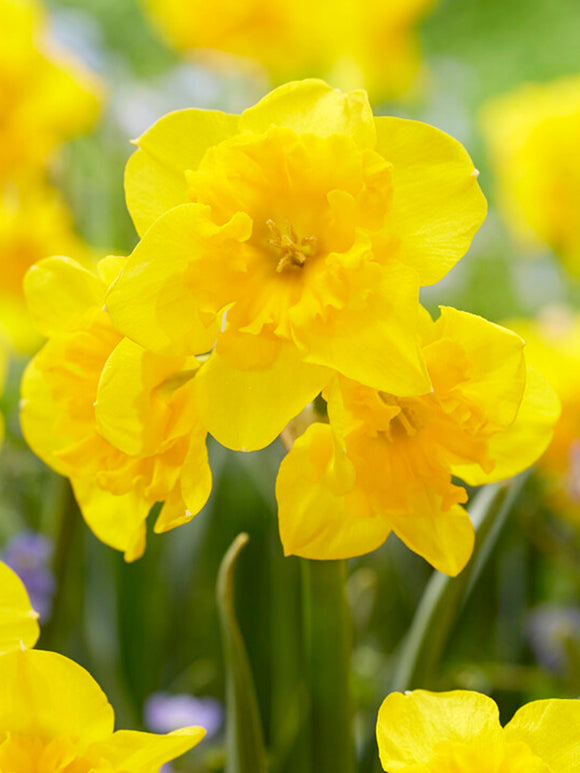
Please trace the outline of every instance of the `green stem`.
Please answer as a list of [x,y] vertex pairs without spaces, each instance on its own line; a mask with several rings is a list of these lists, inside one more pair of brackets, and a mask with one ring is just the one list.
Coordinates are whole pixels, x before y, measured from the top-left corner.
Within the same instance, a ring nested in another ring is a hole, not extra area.
[[350,692],[351,629],[350,614],[345,594],[345,584],[347,576],[347,565],[345,561],[302,561],[303,578],[305,629],[305,644],[310,700],[310,723],[311,769],[313,773],[355,773],[355,759]]

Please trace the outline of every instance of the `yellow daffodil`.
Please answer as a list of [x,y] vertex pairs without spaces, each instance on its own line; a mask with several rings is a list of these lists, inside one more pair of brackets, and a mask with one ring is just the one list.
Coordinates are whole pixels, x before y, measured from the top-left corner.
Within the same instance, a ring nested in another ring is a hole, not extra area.
[[129,209],[142,238],[107,297],[107,307],[118,330],[145,348],[160,354],[196,355],[217,347],[194,382],[201,417],[211,433],[223,444],[234,449],[252,450],[265,446],[327,384],[335,371],[380,390],[407,396],[426,393],[431,387],[417,340],[418,286],[438,282],[466,251],[487,210],[472,162],[463,147],[448,135],[424,123],[372,115],[365,92],[342,93],[315,79],[281,86],[240,116],[192,109],[166,115],[137,141],[139,148],[126,167],[126,190]]
[[402,94],[413,82],[419,69],[420,60],[416,32],[417,24],[434,4],[434,0],[368,0],[364,3],[354,3],[350,0],[336,0],[331,7],[321,0],[294,0],[290,3],[282,3],[275,0],[252,0],[242,3],[231,0],[222,0],[211,7],[199,0],[144,0],[150,13],[170,43],[181,49],[194,49],[200,57],[209,48],[215,57],[217,51],[257,61],[266,68],[278,84],[292,77],[315,75],[330,77],[346,89],[356,84],[364,85],[374,98],[383,98]]
[[384,701],[379,711],[377,726],[377,738],[382,768],[389,773],[577,773],[580,769],[580,701],[559,699],[534,701],[523,706],[503,728],[500,723],[498,707],[492,699],[479,693],[460,690],[442,693],[417,690],[406,694],[391,693]]
[[0,770],[12,773],[116,773],[157,773],[162,765],[189,750],[203,738],[205,731],[200,727],[185,728],[166,735],[129,731],[114,731],[114,713],[103,692],[87,671],[72,661],[55,653],[26,649],[35,645],[39,634],[36,614],[32,609],[24,586],[14,572],[4,564],[0,563]]
[[436,323],[425,314],[423,321],[423,352],[434,390],[418,397],[403,398],[339,377],[323,393],[328,403],[329,424],[315,423],[299,438],[281,465],[276,488],[279,510],[280,533],[285,552],[318,559],[346,558],[371,551],[383,543],[391,531],[440,571],[455,576],[471,556],[474,535],[471,523],[462,505],[468,499],[465,489],[452,482],[452,475],[476,486],[511,476],[532,464],[547,446],[558,414],[557,399],[538,372],[526,368],[521,337],[480,317],[445,307]]
[[578,153],[578,137],[580,133],[580,75],[541,85],[526,85],[516,92],[497,99],[485,109],[484,122],[498,183],[500,200],[504,208],[507,224],[515,229],[518,236],[531,245],[549,245],[573,273],[580,274],[580,157]]
[[553,439],[541,460],[539,469],[545,481],[547,498],[554,512],[567,517],[576,523],[580,523],[580,393],[578,387],[578,377],[580,373],[580,315],[561,309],[550,309],[536,321],[518,321],[513,323],[514,327],[526,341],[528,358],[531,364],[549,375],[549,379],[562,404],[562,413],[555,427]]
[[43,184],[36,183],[20,186],[6,185],[0,192],[0,330],[17,351],[28,353],[38,347],[41,339],[31,323],[25,302],[22,285],[25,272],[37,261],[54,254],[66,254],[86,263],[89,259],[88,250],[74,233],[71,215],[55,190]]
[[46,40],[42,7],[33,0],[0,0],[0,25],[3,35],[3,43],[0,52],[0,113],[2,117],[0,124],[0,181],[21,176],[43,164],[49,154],[58,143],[90,128],[97,116],[101,99],[101,89],[98,81],[77,62],[57,50]]
[[5,564],[0,561],[0,656],[6,652],[23,647],[33,647],[39,637],[38,615],[32,608],[25,587],[17,575]]
[[51,338],[28,366],[23,379],[21,423],[28,444],[47,464],[70,479],[84,517],[99,539],[124,552],[127,561],[140,557],[145,547],[145,519],[155,502],[166,502],[154,526],[159,533],[190,520],[205,504],[211,489],[211,475],[208,464],[204,430],[197,416],[191,380],[199,365],[195,358],[160,356],[148,352],[119,334],[102,308],[108,283],[115,277],[124,259],[110,257],[99,263],[99,277],[68,258],[54,258],[40,262],[26,276],[25,287],[31,310],[40,330]]

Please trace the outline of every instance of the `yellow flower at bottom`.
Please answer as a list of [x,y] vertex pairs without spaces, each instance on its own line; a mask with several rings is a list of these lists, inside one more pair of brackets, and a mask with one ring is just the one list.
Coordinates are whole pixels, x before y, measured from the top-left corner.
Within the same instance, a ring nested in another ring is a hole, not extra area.
[[500,725],[498,708],[494,701],[479,693],[464,691],[437,693],[417,690],[406,694],[392,693],[384,701],[379,711],[377,726],[377,739],[382,767],[388,773],[578,773],[580,769],[580,700],[541,700],[530,703],[518,710],[506,727]]
[[162,765],[189,750],[203,738],[205,731],[200,727],[185,728],[166,735],[158,735],[134,731],[114,731],[114,713],[103,692],[87,671],[69,659],[55,653],[35,650],[17,650],[0,655],[0,770],[12,773],[146,773],[157,773]]
[[[147,352],[118,333],[102,307],[108,283],[71,260],[55,258],[38,263],[26,277],[26,290],[31,309],[41,329],[52,337],[27,367],[23,378],[21,420],[24,436],[34,452],[59,473],[69,477],[85,520],[102,541],[125,552],[126,560],[138,559],[145,547],[145,520],[155,502],[165,502],[154,528],[159,533],[190,520],[204,506],[212,487],[205,443],[206,432],[197,416],[192,380],[199,365],[195,358],[164,357]],[[98,265],[102,272],[117,274],[121,259],[109,258]]]
[[323,393],[328,402],[329,424],[313,424],[297,441],[281,465],[276,486],[281,537],[285,552],[317,559],[347,558],[376,549],[392,530],[411,548],[438,569],[453,576],[461,570],[471,555],[474,537],[471,522],[461,504],[467,502],[466,490],[451,481],[455,475],[473,486],[509,477],[531,465],[548,445],[558,413],[558,400],[538,372],[526,369],[521,337],[474,315],[444,307],[436,323],[425,314],[423,321],[423,352],[434,391],[417,397],[402,398],[338,377]]

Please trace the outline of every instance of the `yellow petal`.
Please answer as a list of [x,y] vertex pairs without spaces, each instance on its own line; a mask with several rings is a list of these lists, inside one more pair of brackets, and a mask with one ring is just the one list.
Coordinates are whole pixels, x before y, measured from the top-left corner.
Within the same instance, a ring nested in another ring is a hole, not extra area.
[[[184,277],[188,266],[207,248],[206,237],[223,232],[208,220],[205,207],[195,204],[187,204],[170,211],[156,222],[132,253],[122,273],[108,293],[106,305],[116,327],[125,335],[151,351],[174,356],[205,353],[213,347],[217,330],[213,324],[204,325]],[[252,230],[247,218],[241,217],[223,227],[223,231],[232,233],[232,238],[247,238]]]
[[28,647],[33,647],[38,639],[39,629],[37,621],[38,615],[32,608],[27,592],[22,582],[15,572],[6,565],[0,561],[0,654],[23,646]]
[[493,435],[488,442],[489,456],[496,464],[487,475],[478,465],[453,465],[452,473],[471,485],[480,485],[508,478],[528,468],[543,454],[551,441],[555,424],[560,414],[560,405],[557,397],[545,378],[539,371],[529,367],[523,399],[515,422],[506,429]]
[[313,320],[310,326],[299,331],[300,344],[304,349],[304,360],[335,369],[347,377],[379,390],[405,396],[424,394],[430,391],[431,385],[419,346],[418,337],[418,285],[415,272],[397,262],[384,266],[370,265],[372,281],[364,308],[346,307],[336,311],[330,310],[328,320]]
[[324,137],[339,133],[351,135],[362,147],[373,147],[375,142],[375,131],[372,113],[366,93],[361,90],[345,93],[332,88],[323,81],[314,78],[288,83],[272,91],[255,105],[243,112],[240,118],[240,129],[260,133],[267,131],[272,125],[288,128],[298,133],[311,133]]
[[388,518],[394,532],[409,548],[421,556],[439,571],[451,576],[456,576],[464,567],[471,556],[474,544],[474,530],[468,515],[461,506],[455,506],[445,511],[439,510],[434,503],[432,513],[415,513],[398,517],[389,514]]
[[[506,427],[515,420],[524,392],[526,376],[524,353],[524,341],[515,332],[490,322],[482,317],[448,307],[441,307],[441,315],[433,327],[433,333],[441,338],[459,344],[467,356],[469,363],[468,380],[457,387],[463,398],[478,410],[478,417],[486,429]],[[430,367],[428,351],[425,355]],[[432,365],[437,368],[437,361]]]
[[[290,344],[281,344],[277,358],[270,367],[261,369],[239,370],[230,366],[218,352],[214,352],[195,378],[196,398],[200,419],[209,432],[223,445],[234,450],[252,451],[265,447],[275,439],[290,420],[318,395],[332,374],[328,369],[314,365],[308,365],[303,362],[297,349]],[[250,340],[245,344],[252,346]]]
[[506,737],[512,741],[524,741],[531,750],[543,760],[551,771],[564,771],[568,773],[580,773],[580,700],[553,700],[540,700],[529,703],[518,710],[505,729]]
[[159,120],[136,141],[139,149],[128,161],[125,173],[125,186],[127,205],[139,235],[143,235],[158,217],[174,207],[188,202],[185,171],[197,169],[206,149],[238,132],[239,117],[217,111],[188,109],[170,113]]
[[493,736],[501,732],[498,709],[494,701],[482,694],[465,691],[434,693],[421,690],[416,690],[407,694],[392,693],[385,699],[379,710],[377,725],[377,738],[381,762],[384,769],[390,773],[405,769],[411,765],[426,765],[434,755],[435,748],[444,741],[458,742],[471,740],[483,734]]
[[[292,449],[281,463],[276,483],[280,537],[286,555],[294,554],[307,558],[328,560],[354,557],[374,550],[386,540],[390,530],[385,520],[372,514],[364,494],[354,486],[354,469],[349,490],[342,491],[335,486],[332,474],[335,450],[330,426],[321,424],[313,424],[295,443]],[[351,466],[346,457],[342,461],[341,480],[348,478],[344,466]]]
[[105,285],[97,276],[72,259],[64,257],[53,257],[40,261],[31,267],[25,276],[23,285],[30,313],[38,329],[46,336],[52,336],[65,330],[81,318],[88,308],[95,306],[103,306],[105,294]]
[[466,252],[475,233],[485,218],[487,205],[477,181],[477,173],[467,152],[459,142],[440,130],[421,122],[389,117],[377,117],[375,121],[377,133],[377,151],[392,164],[393,196],[392,211],[389,223],[389,233],[400,241],[400,259],[417,270],[422,285],[438,282]]
[[61,736],[77,737],[82,745],[99,741],[113,733],[114,715],[105,695],[87,671],[71,660],[55,653],[36,650],[17,650],[0,656],[0,726],[3,732],[36,736],[49,739]]
[[201,727],[189,727],[164,735],[158,735],[151,733],[121,730],[114,733],[109,740],[96,744],[90,748],[88,754],[97,758],[102,758],[111,764],[114,770],[132,771],[130,773],[158,773],[162,765],[185,753],[199,743],[205,735],[206,731]]
[[76,478],[71,481],[78,504],[84,519],[96,536],[107,545],[124,552],[126,561],[133,561],[141,557],[145,548],[146,533],[145,522],[150,509],[154,502],[148,502],[135,489],[124,495],[116,495],[100,488],[93,479]]

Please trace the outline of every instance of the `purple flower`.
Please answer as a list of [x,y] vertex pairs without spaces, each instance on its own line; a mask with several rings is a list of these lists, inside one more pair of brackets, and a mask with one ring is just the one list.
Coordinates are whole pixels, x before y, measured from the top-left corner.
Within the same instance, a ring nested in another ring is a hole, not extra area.
[[528,617],[527,628],[531,647],[538,662],[544,667],[553,671],[564,671],[569,664],[569,657],[570,647],[576,648],[580,653],[580,608],[559,606],[545,604],[537,607],[531,611]]
[[145,724],[150,730],[160,733],[167,733],[181,728],[195,725],[205,727],[208,737],[213,737],[219,730],[223,721],[223,707],[219,701],[209,697],[199,698],[186,694],[171,695],[163,692],[155,692],[147,700],[144,708]]
[[27,530],[18,534],[8,542],[3,551],[1,557],[6,564],[15,571],[22,581],[29,595],[32,606],[39,614],[41,621],[45,621],[50,617],[52,602],[56,584],[52,573],[48,566],[53,552],[53,545],[50,539],[34,531]]

